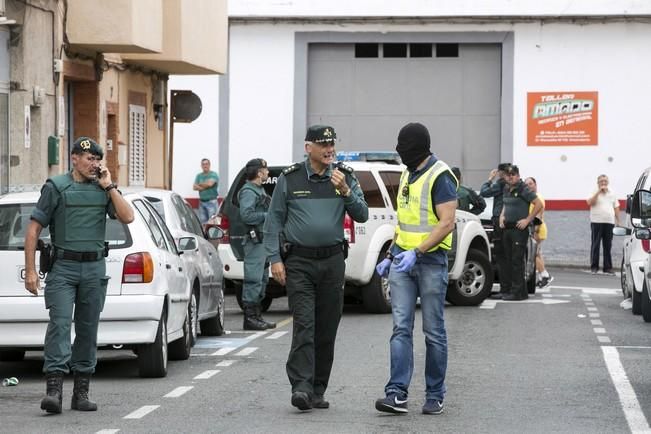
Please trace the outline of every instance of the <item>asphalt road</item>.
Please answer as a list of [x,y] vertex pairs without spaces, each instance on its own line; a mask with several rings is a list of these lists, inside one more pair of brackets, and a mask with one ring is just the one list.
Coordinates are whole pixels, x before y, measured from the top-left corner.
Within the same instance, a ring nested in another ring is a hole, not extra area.
[[232,297],[227,298],[227,326],[232,332],[219,338],[201,338],[188,361],[172,362],[166,379],[139,379],[134,356],[124,351],[103,352],[91,388],[91,396],[100,405],[97,413],[83,413],[69,410],[72,379],[66,379],[63,415],[46,415],[38,407],[45,387],[40,373],[42,354],[31,352],[23,363],[0,363],[0,377],[15,376],[21,380],[17,387],[0,387],[0,432],[96,433],[251,432],[288,433],[359,432],[436,432],[545,433],[648,432],[651,415],[651,325],[619,306],[622,300],[618,278],[572,270],[553,269],[555,278],[551,289],[522,302],[487,301],[480,307],[447,307],[446,316],[449,342],[448,389],[443,415],[422,416],[424,345],[418,313],[415,329],[415,369],[410,392],[410,414],[398,416],[379,413],[373,407],[374,400],[382,395],[388,372],[388,341],[392,327],[390,315],[369,315],[357,306],[347,306],[339,331],[334,369],[327,395],[332,408],[302,413],[290,406],[290,389],[284,366],[291,338],[291,322],[285,298],[275,300],[266,318],[281,322],[278,329],[261,334],[241,332],[242,317]]

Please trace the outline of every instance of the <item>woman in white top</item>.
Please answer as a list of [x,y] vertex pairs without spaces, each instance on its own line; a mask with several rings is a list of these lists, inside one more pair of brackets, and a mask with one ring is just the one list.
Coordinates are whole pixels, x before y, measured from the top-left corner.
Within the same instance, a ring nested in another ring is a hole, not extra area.
[[619,203],[614,193],[608,187],[609,181],[607,176],[602,174],[598,176],[597,180],[598,188],[592,196],[586,201],[590,207],[591,235],[591,270],[593,274],[598,272],[599,268],[599,259],[600,245],[603,244],[603,272],[606,274],[614,274],[612,266],[611,250],[614,226],[619,224]]

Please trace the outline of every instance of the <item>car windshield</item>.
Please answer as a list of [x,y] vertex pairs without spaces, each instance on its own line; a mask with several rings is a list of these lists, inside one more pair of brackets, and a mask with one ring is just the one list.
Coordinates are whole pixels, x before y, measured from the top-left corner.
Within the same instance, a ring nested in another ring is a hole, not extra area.
[[[24,250],[25,238],[25,233],[35,204],[32,203],[28,204],[12,204],[0,206],[0,250]],[[106,239],[112,248],[131,246],[131,239],[127,227],[117,220],[107,218],[106,235]],[[43,228],[39,237],[46,242],[50,242],[50,234],[48,228]]]

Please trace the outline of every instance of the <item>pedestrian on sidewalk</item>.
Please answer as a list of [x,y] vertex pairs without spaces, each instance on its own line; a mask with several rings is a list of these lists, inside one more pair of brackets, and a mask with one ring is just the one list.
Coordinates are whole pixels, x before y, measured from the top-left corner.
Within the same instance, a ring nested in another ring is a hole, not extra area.
[[[542,253],[542,243],[547,237],[547,226],[544,220],[544,214],[545,202],[543,197],[539,193],[537,189],[537,183],[536,179],[532,177],[525,178],[525,183],[530,190],[537,195],[538,198],[541,202],[543,207],[539,213],[534,217],[534,238],[536,241],[536,254],[535,258],[536,278],[536,286],[541,289],[547,287],[553,281],[553,277],[548,272],[545,267],[544,259]],[[533,209],[533,204],[530,204],[530,213]]]
[[400,130],[396,149],[407,168],[401,175],[398,197],[397,223],[393,242],[388,251],[387,256],[375,269],[381,277],[388,276],[391,292],[393,331],[390,340],[390,378],[384,389],[385,396],[376,400],[375,407],[379,412],[408,413],[408,391],[414,367],[413,332],[416,304],[419,297],[426,345],[425,364],[426,394],[422,414],[440,414],[443,410],[443,403],[446,391],[445,382],[447,367],[447,337],[444,320],[444,309],[448,278],[448,261],[447,254],[452,245],[452,232],[454,228],[458,183],[447,164],[435,157],[430,151],[430,136],[426,127],[419,123],[409,123]]
[[247,233],[243,239],[244,261],[244,278],[242,292],[242,301],[244,313],[243,330],[263,330],[275,328],[277,324],[263,320],[261,303],[265,296],[265,292],[269,277],[269,265],[263,242],[263,227],[271,199],[262,186],[268,178],[269,172],[266,161],[260,158],[255,158],[246,163],[245,170],[246,181],[238,194],[239,211],[242,222],[247,226]]
[[336,134],[333,127],[317,124],[308,129],[305,139],[306,160],[286,168],[277,180],[264,228],[264,242],[271,264],[272,275],[279,284],[285,285],[293,318],[292,342],[286,368],[292,391],[291,404],[303,411],[313,408],[324,409],[330,406],[324,395],[328,385],[334,357],[335,338],[342,313],[346,255],[348,246],[344,238],[343,221],[346,213],[357,222],[368,221],[368,207],[358,180],[349,166],[335,163],[335,148]]
[[200,200],[199,205],[199,218],[202,225],[205,225],[212,216],[217,213],[218,195],[218,189],[219,177],[217,173],[211,170],[211,161],[207,158],[203,158],[201,161],[201,165],[202,171],[196,175],[192,190],[198,191]]
[[609,189],[609,178],[604,174],[598,176],[597,181],[597,189],[587,201],[590,208],[591,236],[591,273],[596,274],[599,270],[599,266],[600,246],[603,245],[603,271],[605,274],[614,275],[611,253],[614,226],[619,224],[619,203],[616,196],[613,191]]

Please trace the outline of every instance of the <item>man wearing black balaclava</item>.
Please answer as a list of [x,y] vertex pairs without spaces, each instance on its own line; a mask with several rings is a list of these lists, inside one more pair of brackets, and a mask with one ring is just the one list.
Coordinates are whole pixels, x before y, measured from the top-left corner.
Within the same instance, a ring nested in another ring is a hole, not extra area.
[[375,406],[378,411],[394,413],[408,413],[408,391],[413,369],[413,330],[416,301],[420,296],[426,347],[425,373],[426,391],[425,402],[422,408],[423,414],[440,414],[443,410],[443,401],[446,390],[444,382],[447,368],[447,339],[444,321],[444,308],[448,279],[447,252],[451,249],[457,199],[458,182],[446,163],[437,159],[430,151],[430,137],[427,128],[419,123],[409,123],[400,130],[396,149],[407,168],[402,174],[398,196],[397,224],[394,239],[385,259],[376,268],[378,274],[384,277],[388,276],[391,289],[393,332],[390,341],[391,364],[389,380],[385,387],[385,397],[377,400]]

